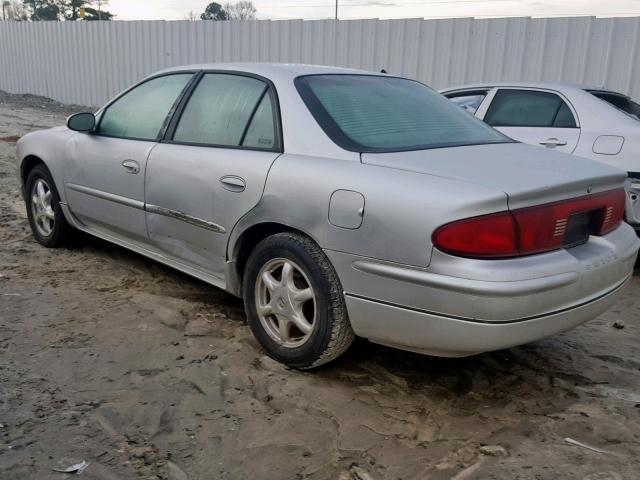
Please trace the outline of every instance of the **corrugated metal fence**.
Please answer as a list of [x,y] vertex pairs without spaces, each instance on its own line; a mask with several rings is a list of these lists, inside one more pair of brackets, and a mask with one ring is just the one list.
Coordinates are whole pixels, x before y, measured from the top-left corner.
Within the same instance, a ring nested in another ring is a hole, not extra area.
[[253,61],[315,63],[386,71],[418,79],[437,88],[479,81],[518,80],[562,81],[608,87],[640,98],[640,17],[598,19],[591,17],[536,19],[529,18],[424,20],[420,19],[382,20],[259,21],[239,22],[191,21],[79,22],[0,22],[0,89],[10,92],[40,94],[63,102],[98,106],[133,82],[157,70],[175,65],[205,62]]

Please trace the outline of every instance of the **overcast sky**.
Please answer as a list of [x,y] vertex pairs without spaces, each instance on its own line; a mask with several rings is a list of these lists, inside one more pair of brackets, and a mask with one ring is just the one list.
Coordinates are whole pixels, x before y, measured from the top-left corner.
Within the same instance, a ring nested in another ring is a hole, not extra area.
[[[339,19],[368,18],[410,18],[421,17],[432,18],[470,16],[481,17],[510,16],[549,16],[588,15],[609,16],[640,15],[640,0],[497,0],[339,0]],[[173,20],[186,18],[191,11],[199,15],[210,1],[207,0],[110,0],[105,8],[115,14],[119,20],[157,19]],[[295,18],[312,19],[334,18],[335,1],[329,0],[254,0],[259,19],[291,19]]]

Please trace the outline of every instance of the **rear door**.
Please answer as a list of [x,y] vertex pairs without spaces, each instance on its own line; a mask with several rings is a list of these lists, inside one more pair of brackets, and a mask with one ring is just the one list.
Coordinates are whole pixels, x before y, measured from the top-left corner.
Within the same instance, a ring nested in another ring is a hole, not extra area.
[[147,238],[144,209],[144,179],[148,155],[157,143],[171,111],[185,87],[193,77],[193,73],[178,73],[153,78],[136,86],[106,107],[95,131],[91,133],[76,133],[70,141],[65,162],[65,190],[70,209],[81,222],[93,229],[138,241],[146,242]]
[[568,101],[556,92],[531,89],[499,88],[496,92],[483,116],[485,122],[512,138],[521,142],[556,150],[567,153],[572,153],[576,148],[580,134],[580,130],[577,118],[574,111]]
[[228,237],[237,221],[260,201],[269,168],[281,151],[277,102],[273,86],[266,80],[252,75],[223,72],[207,72],[202,75],[190,96],[183,101],[168,130],[165,139],[152,152],[148,161],[146,179],[146,218],[151,242],[168,256],[222,278],[224,274]]

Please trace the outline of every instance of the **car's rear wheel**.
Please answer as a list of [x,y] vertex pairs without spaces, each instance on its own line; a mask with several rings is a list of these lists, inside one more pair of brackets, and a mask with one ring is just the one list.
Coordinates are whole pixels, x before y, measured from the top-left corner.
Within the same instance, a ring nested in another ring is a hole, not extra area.
[[341,286],[335,271],[324,253],[311,239],[297,233],[285,232],[269,237],[258,244],[248,259],[243,280],[243,296],[249,324],[256,338],[271,357],[291,367],[302,369],[317,367],[338,357],[349,347],[355,336],[349,322]]
[[65,218],[60,205],[60,198],[50,173],[44,165],[37,165],[30,172],[25,183],[25,199],[28,217],[33,235],[39,243],[49,248],[55,248],[68,245],[72,236],[72,228],[68,223]]

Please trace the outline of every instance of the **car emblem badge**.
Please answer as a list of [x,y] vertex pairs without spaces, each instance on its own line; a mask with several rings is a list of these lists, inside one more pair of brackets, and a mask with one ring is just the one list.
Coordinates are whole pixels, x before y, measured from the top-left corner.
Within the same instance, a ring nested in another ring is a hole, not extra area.
[[277,302],[277,304],[280,309],[284,309],[286,305],[285,301],[283,297],[278,297]]
[[592,190],[593,186],[591,185],[590,184],[587,188],[587,192],[588,194],[592,192]]

